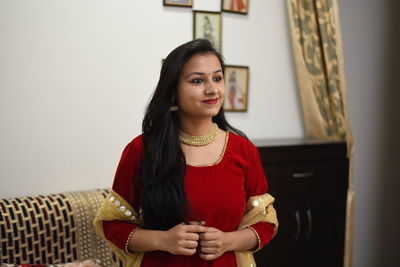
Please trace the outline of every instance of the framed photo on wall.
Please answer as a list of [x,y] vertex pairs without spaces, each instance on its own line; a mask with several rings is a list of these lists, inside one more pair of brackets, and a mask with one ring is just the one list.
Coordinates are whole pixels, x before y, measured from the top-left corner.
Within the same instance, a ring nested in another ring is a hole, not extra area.
[[222,11],[227,12],[242,14],[247,14],[248,12],[248,5],[249,0],[221,0],[221,3]]
[[247,111],[248,107],[248,95],[249,87],[248,89],[249,79],[249,67],[245,66],[225,65],[224,71],[225,83],[226,89],[224,103],[224,111],[232,111],[243,112]]
[[170,6],[187,7],[192,7],[193,3],[193,0],[163,0],[163,5],[166,6]]
[[221,52],[222,47],[221,43],[222,35],[222,21],[220,12],[198,11],[193,11],[193,39],[201,38],[208,39],[213,45],[217,50]]

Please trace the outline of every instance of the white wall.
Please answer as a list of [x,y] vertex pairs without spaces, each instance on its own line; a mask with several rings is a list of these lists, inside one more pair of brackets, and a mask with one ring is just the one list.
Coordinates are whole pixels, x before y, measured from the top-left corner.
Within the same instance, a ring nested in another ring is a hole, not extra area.
[[399,142],[400,130],[399,83],[398,79],[400,66],[399,57],[399,49],[400,45],[399,36],[399,1],[391,0],[376,1],[372,0],[339,1],[344,47],[345,64],[347,79],[349,112],[355,140],[355,153],[354,186],[356,193],[354,240],[354,267],[400,267],[400,226],[400,193]]
[[[1,129],[0,148],[0,197],[8,197],[83,189],[110,187],[122,148],[140,132],[144,108],[156,84],[162,59],[174,48],[192,38],[192,10],[185,8],[162,7],[162,1],[141,1],[77,0],[71,1],[31,0],[1,0],[0,5],[0,125]],[[286,13],[285,1],[273,1],[253,0],[250,5],[249,16],[223,13],[223,52],[228,64],[248,65],[250,69],[249,112],[227,115],[233,125],[245,131],[251,138],[302,137],[303,131],[295,81]]]

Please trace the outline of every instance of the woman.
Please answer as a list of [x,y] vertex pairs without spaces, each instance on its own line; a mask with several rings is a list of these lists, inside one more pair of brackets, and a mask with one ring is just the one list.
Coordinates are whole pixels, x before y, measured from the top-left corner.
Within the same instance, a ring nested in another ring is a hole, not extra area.
[[143,133],[128,144],[123,153],[118,167],[111,192],[101,207],[94,224],[99,235],[103,237],[122,260],[129,266],[239,266],[249,262],[254,263],[249,251],[256,251],[268,242],[275,234],[278,223],[272,206],[273,198],[266,193],[267,185],[257,149],[246,139],[242,133],[229,125],[224,116],[222,108],[225,91],[222,56],[216,51],[208,40],[198,39],[182,45],[172,51],[164,61],[157,87],[147,108],[143,122]]

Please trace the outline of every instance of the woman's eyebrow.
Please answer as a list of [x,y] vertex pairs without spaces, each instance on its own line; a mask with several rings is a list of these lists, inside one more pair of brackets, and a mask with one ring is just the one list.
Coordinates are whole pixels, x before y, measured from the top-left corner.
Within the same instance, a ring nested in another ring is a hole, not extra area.
[[[193,73],[189,73],[186,77],[185,75],[185,79],[191,76],[192,75],[206,75],[206,73],[200,72],[191,72]],[[213,74],[217,73],[222,72],[222,69],[218,69],[220,70],[217,70],[213,72],[207,73],[210,74],[212,73]]]

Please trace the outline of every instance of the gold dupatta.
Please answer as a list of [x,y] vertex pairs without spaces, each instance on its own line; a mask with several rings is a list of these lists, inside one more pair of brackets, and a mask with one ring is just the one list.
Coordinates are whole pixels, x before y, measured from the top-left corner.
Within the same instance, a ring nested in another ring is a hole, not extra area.
[[[277,218],[276,212],[273,206],[274,198],[269,194],[267,193],[262,195],[254,196],[248,199],[246,207],[246,212],[241,220],[238,230],[243,229],[259,222],[266,222],[271,223],[275,225],[273,237],[277,232],[279,224]],[[248,251],[236,251],[235,254],[238,267],[257,267],[252,252]]]
[[[105,238],[103,227],[103,221],[121,220],[142,225],[142,221],[138,213],[132,208],[130,204],[115,192],[112,190],[103,202],[99,210],[93,223],[96,233],[106,241],[113,251],[124,263],[126,267],[140,267],[145,252],[135,252],[127,254],[124,250],[120,249],[111,242]],[[276,234],[278,227],[278,223],[275,209],[273,207],[274,198],[268,194],[256,196],[249,198],[246,207],[246,212],[241,221],[238,230],[245,228],[259,222],[268,222],[275,225],[274,235]],[[235,252],[238,267],[254,267],[256,266],[252,252],[246,251]]]
[[106,238],[104,233],[103,226],[103,221],[109,221],[116,220],[125,221],[130,223],[134,223],[142,225],[142,221],[138,213],[133,209],[131,205],[118,194],[115,191],[111,190],[109,194],[103,202],[99,210],[93,223],[96,232],[100,237],[106,241],[116,255],[124,262],[124,266],[129,267],[140,267],[144,254],[144,252],[135,252],[127,254],[124,250],[119,248]]

